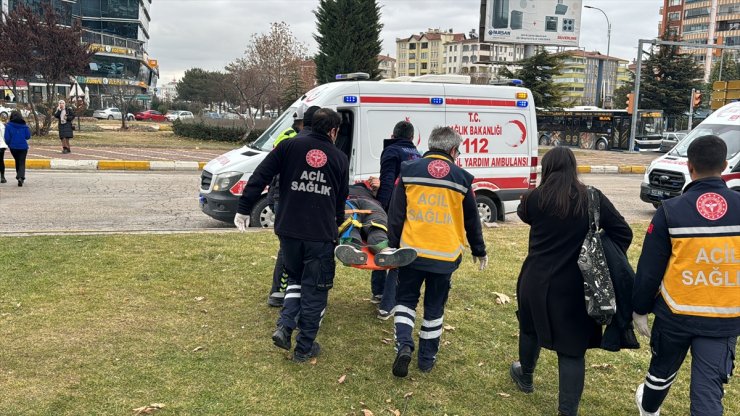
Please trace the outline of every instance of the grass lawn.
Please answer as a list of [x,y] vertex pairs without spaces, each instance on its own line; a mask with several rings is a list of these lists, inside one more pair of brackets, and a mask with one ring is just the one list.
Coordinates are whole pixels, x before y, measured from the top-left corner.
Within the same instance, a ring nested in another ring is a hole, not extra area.
[[[543,351],[532,396],[517,392],[508,376],[508,364],[517,358],[515,305],[496,305],[492,292],[514,293],[519,267],[526,253],[528,227],[506,226],[485,232],[491,248],[489,270],[476,273],[468,258],[455,276],[444,323],[455,328],[444,333],[437,366],[430,374],[420,374],[413,364],[408,379],[395,379],[389,371],[393,360],[392,321],[377,321],[369,296],[369,273],[340,266],[319,337],[324,351],[315,364],[294,364],[269,340],[278,311],[265,305],[277,243],[273,233],[168,235],[65,236],[14,238],[0,238],[2,273],[0,287],[0,415],[133,415],[132,409],[155,403],[166,405],[156,415],[364,415],[363,407],[378,415],[400,413],[404,415],[555,415],[557,404],[556,354]],[[650,353],[646,346],[642,350],[617,353],[590,351],[587,356],[587,380],[580,413],[587,415],[635,415],[633,396],[646,371]],[[685,365],[663,409],[663,415],[688,415],[688,369]],[[740,391],[737,381],[727,387],[726,414],[740,414]],[[637,226],[631,260],[636,261],[644,226]]]

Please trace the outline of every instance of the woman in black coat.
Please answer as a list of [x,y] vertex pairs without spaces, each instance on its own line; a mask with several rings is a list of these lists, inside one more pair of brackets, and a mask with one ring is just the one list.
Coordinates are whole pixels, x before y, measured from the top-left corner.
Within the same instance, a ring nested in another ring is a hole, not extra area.
[[[557,352],[559,368],[559,415],[577,415],[585,378],[585,353],[588,348],[599,347],[601,340],[601,326],[587,315],[584,297],[583,277],[577,264],[578,255],[589,227],[587,189],[578,179],[576,161],[572,151],[565,147],[555,147],[542,158],[542,175],[540,185],[522,198],[518,211],[519,217],[530,226],[529,251],[520,273],[517,286],[519,329],[519,361],[512,364],[510,374],[520,390],[530,394],[534,389],[532,379],[541,347]],[[600,225],[617,245],[626,251],[632,241],[632,231],[624,219],[605,196],[599,190],[601,216]]]
[[54,115],[59,121],[59,136],[62,143],[62,153],[70,153],[71,151],[69,141],[73,136],[73,126],[72,121],[75,116],[74,112],[69,108],[67,108],[64,100],[60,100]]

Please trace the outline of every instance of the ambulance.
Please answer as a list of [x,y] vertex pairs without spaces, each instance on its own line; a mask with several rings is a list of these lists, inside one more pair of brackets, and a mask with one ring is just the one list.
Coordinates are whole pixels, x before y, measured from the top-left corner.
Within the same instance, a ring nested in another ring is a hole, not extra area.
[[[328,83],[314,88],[299,99],[289,108],[254,142],[215,158],[205,166],[200,179],[199,201],[202,212],[225,223],[233,221],[240,196],[251,174],[273,147],[273,143],[280,133],[291,126],[296,108],[315,106],[334,108],[340,115],[342,120],[336,144],[350,159],[350,181],[360,181],[372,176],[379,176],[380,160],[384,139],[390,138],[395,124],[403,120],[411,122],[415,129],[415,143],[420,152],[428,150],[428,137],[434,127],[451,126],[462,136],[461,154],[456,163],[475,176],[474,188],[482,221],[504,220],[505,214],[515,211],[523,192],[535,187],[537,176],[538,148],[535,106],[531,92],[515,80],[508,85],[471,85],[469,76],[449,75],[430,75],[377,82],[363,80],[367,74],[345,74],[336,77],[343,82]],[[274,216],[268,205],[265,192],[251,213],[251,226],[271,227]]]
[[640,196],[642,201],[653,204],[657,208],[664,200],[680,195],[687,184],[691,181],[687,165],[687,151],[690,144],[698,137],[706,135],[717,135],[726,142],[728,150],[727,159],[728,165],[722,176],[729,188],[740,191],[740,102],[734,102],[726,105],[714,112],[695,128],[669,152],[653,161],[646,171],[641,185]]

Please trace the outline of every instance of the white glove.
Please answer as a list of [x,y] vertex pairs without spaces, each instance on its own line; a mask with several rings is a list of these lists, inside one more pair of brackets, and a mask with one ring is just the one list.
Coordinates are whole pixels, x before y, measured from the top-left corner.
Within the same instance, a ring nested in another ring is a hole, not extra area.
[[633,313],[633,322],[635,327],[640,334],[649,339],[651,331],[648,323],[648,319],[647,315],[640,315],[634,312]]
[[250,217],[249,215],[241,214],[237,213],[234,219],[234,225],[235,223],[237,229],[241,232],[245,232],[249,226],[250,221]]
[[473,256],[473,263],[479,262],[479,271],[480,271],[484,270],[487,266],[488,262],[488,258],[487,255],[483,255],[485,256],[479,257]]

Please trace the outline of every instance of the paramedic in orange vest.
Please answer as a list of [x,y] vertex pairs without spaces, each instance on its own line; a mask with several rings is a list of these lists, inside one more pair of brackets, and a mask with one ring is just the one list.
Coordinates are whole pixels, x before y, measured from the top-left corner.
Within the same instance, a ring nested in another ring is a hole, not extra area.
[[[661,406],[690,348],[692,355],[690,391],[690,415],[718,416],[723,414],[723,384],[728,383],[733,367],[737,338],[740,333],[740,193],[729,189],[720,176],[726,167],[727,145],[720,137],[710,135],[697,138],[688,148],[688,167],[692,182],[685,187],[683,195],[664,201],[648,227],[637,271],[633,295],[635,325],[641,334],[651,338],[652,357],[646,379],[636,390],[636,400],[641,416],[659,415]],[[647,313],[656,315],[651,332],[648,325]]]
[[404,162],[401,166],[399,179],[394,191],[389,209],[389,247],[410,247],[417,251],[417,259],[412,263],[399,269],[399,275],[394,318],[397,355],[392,368],[393,374],[398,377],[406,377],[414,348],[413,332],[421,286],[425,284],[424,305],[424,314],[419,335],[418,366],[421,372],[431,371],[435,363],[443,327],[444,307],[449,293],[452,273],[458,268],[463,256],[463,251],[467,241],[470,246],[474,262],[480,262],[479,270],[483,270],[488,262],[475,197],[472,188],[473,176],[455,164],[455,160],[460,154],[459,147],[462,142],[461,136],[449,127],[438,127],[431,132],[428,145],[430,150],[420,159]]

